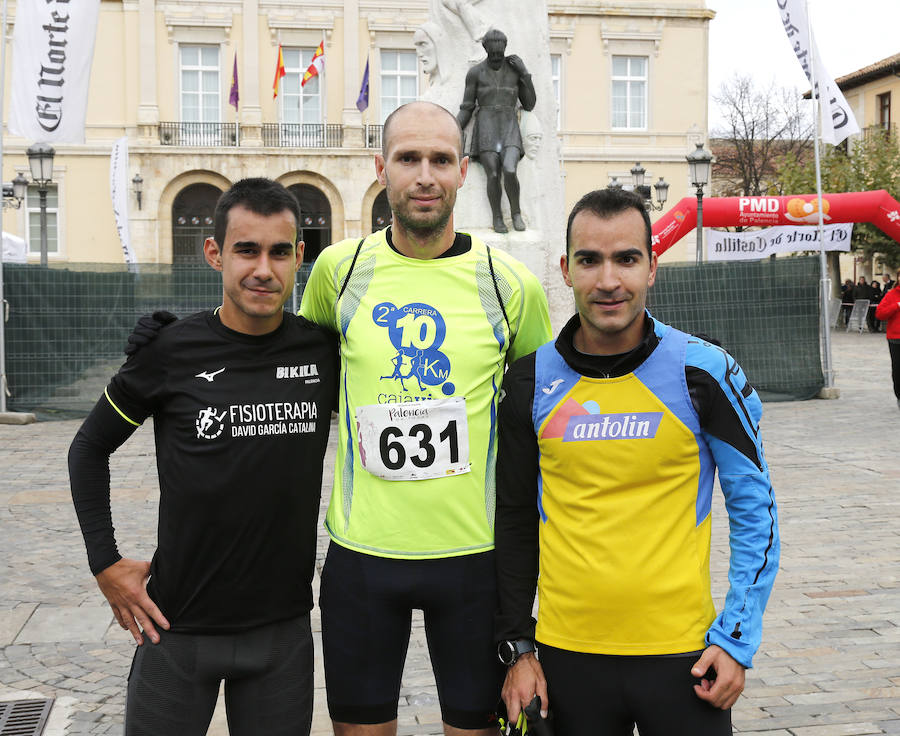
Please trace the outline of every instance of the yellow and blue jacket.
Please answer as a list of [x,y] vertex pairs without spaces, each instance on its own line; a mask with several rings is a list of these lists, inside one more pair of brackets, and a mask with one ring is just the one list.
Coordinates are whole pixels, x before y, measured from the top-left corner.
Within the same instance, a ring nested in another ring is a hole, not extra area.
[[[496,534],[500,591],[498,639],[531,635],[531,611],[536,579],[539,598],[536,638],[544,644],[572,651],[616,655],[657,655],[693,652],[715,643],[748,668],[760,643],[763,613],[777,569],[779,553],[777,510],[759,432],[761,402],[736,361],[725,350],[652,319],[648,312],[643,343],[622,356],[589,356],[576,351],[571,340],[580,323],[576,315],[556,340],[513,365],[504,383],[506,395],[500,407]],[[709,570],[712,490],[717,469],[730,522],[730,587],[722,611],[717,614],[712,601]]]

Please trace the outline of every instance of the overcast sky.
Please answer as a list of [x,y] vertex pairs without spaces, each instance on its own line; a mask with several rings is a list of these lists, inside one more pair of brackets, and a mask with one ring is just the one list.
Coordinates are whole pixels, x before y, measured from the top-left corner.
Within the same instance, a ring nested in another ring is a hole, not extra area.
[[[763,86],[784,86],[807,90],[808,84],[783,29],[776,0],[707,0],[707,6],[716,12],[716,16],[710,23],[709,51],[710,55],[709,82],[710,95],[715,94],[721,84],[736,73],[749,74]],[[816,43],[829,73],[836,78],[900,52],[900,0],[807,0]],[[721,119],[711,98],[708,111],[710,128],[714,129]]]

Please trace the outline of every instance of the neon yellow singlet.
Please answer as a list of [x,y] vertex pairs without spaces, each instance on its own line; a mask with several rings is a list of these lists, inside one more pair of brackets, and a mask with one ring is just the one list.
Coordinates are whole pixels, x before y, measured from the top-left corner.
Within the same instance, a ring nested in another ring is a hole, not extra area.
[[[408,259],[390,248],[383,230],[366,238],[339,302],[338,298],[359,241],[347,240],[325,249],[316,261],[304,294],[300,314],[339,333],[341,341],[341,384],[339,408],[339,438],[333,489],[325,525],[334,541],[357,551],[394,558],[436,558],[480,552],[493,548],[494,480],[497,398],[506,361],[526,355],[551,338],[547,302],[538,280],[519,262],[497,250],[490,251],[497,283],[491,274],[485,245],[473,237],[471,250],[461,255],[431,260]],[[423,479],[386,479],[370,472],[376,465],[401,478],[424,475]],[[511,349],[509,331],[497,298],[499,288],[514,337]],[[428,414],[437,405],[446,414]]]

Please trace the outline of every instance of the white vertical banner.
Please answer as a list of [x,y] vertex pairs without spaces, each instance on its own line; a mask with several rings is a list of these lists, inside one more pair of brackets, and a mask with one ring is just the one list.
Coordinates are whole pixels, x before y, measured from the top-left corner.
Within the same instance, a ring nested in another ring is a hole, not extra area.
[[136,264],[136,258],[130,242],[128,196],[128,137],[121,137],[114,143],[111,154],[110,167],[110,187],[113,211],[117,230],[121,243],[125,262],[131,265]]
[[8,125],[10,132],[33,141],[51,143],[83,143],[88,91],[100,0],[20,0],[16,5],[13,51],[11,106]]
[[817,93],[821,103],[822,138],[825,142],[836,145],[851,135],[858,134],[860,130],[851,109],[842,93],[825,67],[811,31],[806,10],[806,0],[776,0],[786,34],[807,78],[817,89],[813,89],[813,96]]

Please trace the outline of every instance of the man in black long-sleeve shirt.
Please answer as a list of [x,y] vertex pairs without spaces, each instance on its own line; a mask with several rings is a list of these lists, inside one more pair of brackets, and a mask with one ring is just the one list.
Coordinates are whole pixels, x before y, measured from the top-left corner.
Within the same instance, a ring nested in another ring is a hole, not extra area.
[[[206,734],[222,679],[226,680],[226,704],[231,734],[308,734],[311,720],[313,659],[309,613],[323,460],[336,393],[337,355],[334,338],[310,322],[282,311],[303,253],[297,241],[298,205],[285,187],[265,179],[247,179],[237,183],[218,201],[214,236],[203,245],[207,262],[223,275],[223,305],[214,311],[198,313],[162,330],[159,337],[124,364],[76,435],[69,452],[71,490],[92,570],[120,625],[130,630],[138,644],[128,686],[126,734]],[[122,558],[117,549],[110,512],[109,457],[148,416],[153,416],[160,487],[158,546],[151,562]]]

